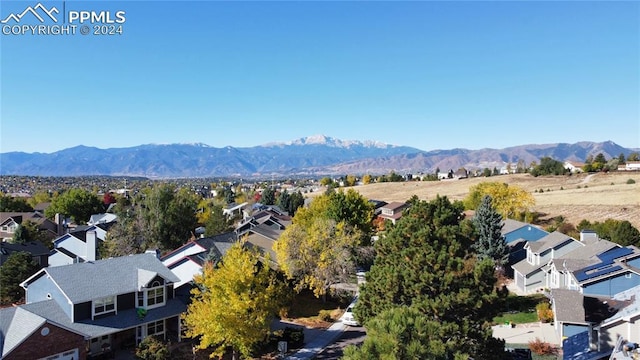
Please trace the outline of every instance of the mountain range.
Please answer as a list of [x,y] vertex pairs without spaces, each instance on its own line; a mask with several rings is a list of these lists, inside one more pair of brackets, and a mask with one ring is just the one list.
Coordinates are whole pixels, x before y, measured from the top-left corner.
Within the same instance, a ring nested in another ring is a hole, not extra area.
[[252,147],[237,148],[231,146],[216,148],[201,143],[191,144],[149,144],[132,147],[102,149],[84,146],[78,146],[51,153],[37,153],[9,152],[0,154],[0,175],[55,176],[107,175],[114,176],[141,176],[152,178],[239,177],[258,177],[278,175],[313,176],[336,174],[383,174],[392,171],[399,173],[433,172],[438,168],[442,170],[464,168],[468,170],[501,167],[508,163],[516,164],[521,159],[527,164],[546,156],[562,161],[584,162],[587,156],[601,153],[608,159],[639,150],[621,147],[612,141],[524,145],[500,149],[484,149],[476,150],[460,149],[424,151],[413,147],[390,145],[373,141],[342,140],[322,135],[315,135],[283,143],[273,143]]

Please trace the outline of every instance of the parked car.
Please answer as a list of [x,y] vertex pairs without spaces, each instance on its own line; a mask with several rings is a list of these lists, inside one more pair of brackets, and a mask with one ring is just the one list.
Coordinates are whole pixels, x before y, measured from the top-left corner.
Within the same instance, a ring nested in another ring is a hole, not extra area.
[[360,326],[359,322],[355,319],[353,312],[353,310],[357,301],[357,296],[353,301],[347,308],[344,314],[341,316],[340,321],[344,324],[350,326]]

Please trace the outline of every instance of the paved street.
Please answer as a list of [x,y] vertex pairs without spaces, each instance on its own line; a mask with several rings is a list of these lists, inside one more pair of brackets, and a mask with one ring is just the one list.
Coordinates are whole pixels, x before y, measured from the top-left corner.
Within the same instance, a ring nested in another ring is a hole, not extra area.
[[332,359],[338,359],[342,357],[344,348],[349,345],[357,345],[361,344],[364,340],[366,335],[364,327],[347,327],[344,331],[342,335],[332,344],[328,346],[314,358],[316,359],[323,359],[327,360]]

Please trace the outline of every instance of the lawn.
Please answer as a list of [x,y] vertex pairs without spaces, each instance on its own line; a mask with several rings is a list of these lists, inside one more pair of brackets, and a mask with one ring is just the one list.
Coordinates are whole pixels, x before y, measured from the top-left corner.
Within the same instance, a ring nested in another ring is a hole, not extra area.
[[501,315],[494,318],[493,321],[496,324],[504,324],[508,323],[517,324],[529,323],[538,321],[538,317],[536,311],[532,312],[525,312],[505,313]]
[[344,296],[327,296],[326,301],[321,298],[316,298],[311,291],[303,291],[294,297],[291,304],[283,318],[290,321],[306,326],[313,327],[320,327],[324,328],[328,327],[340,317],[352,299],[345,294]]
[[493,319],[493,324],[502,324],[509,323],[518,324],[534,322],[538,321],[538,317],[536,311],[536,305],[543,301],[548,301],[544,295],[539,294],[527,296],[519,296],[511,294],[503,301],[502,308],[502,313]]

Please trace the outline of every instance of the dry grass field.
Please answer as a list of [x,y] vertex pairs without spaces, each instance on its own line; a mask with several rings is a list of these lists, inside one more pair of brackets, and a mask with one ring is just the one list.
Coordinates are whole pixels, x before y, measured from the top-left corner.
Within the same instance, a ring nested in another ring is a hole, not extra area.
[[[581,174],[569,176],[541,176],[537,178],[527,174],[520,174],[432,182],[423,182],[379,183],[357,186],[353,188],[367,198],[388,201],[405,201],[415,194],[422,200],[431,200],[438,195],[444,195],[453,200],[462,200],[468,193],[470,187],[481,182],[496,181],[519,186],[532,193],[536,201],[533,210],[543,214],[542,220],[561,215],[565,217],[567,221],[576,225],[583,219],[591,221],[603,221],[609,218],[629,221],[640,230],[640,172],[629,173],[613,172],[614,173]],[[627,184],[628,179],[634,179],[636,184]]]

